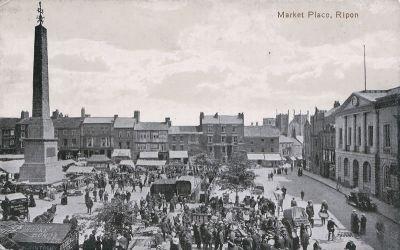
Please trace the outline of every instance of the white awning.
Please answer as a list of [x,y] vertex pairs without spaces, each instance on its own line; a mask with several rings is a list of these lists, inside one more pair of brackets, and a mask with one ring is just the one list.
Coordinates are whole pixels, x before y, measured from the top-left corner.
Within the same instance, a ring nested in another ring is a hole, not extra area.
[[166,162],[165,160],[150,160],[138,159],[136,165],[139,166],[163,166],[167,163]]
[[24,160],[14,160],[10,161],[0,161],[0,169],[1,169],[6,172],[10,174],[14,174],[19,173],[19,171],[21,167],[24,163]]
[[130,160],[131,156],[131,150],[129,149],[114,149],[112,155],[112,157],[128,157]]
[[158,152],[148,151],[143,151],[145,152],[140,152],[140,157],[138,158],[145,159],[158,159]]
[[251,154],[247,154],[248,161],[249,160],[264,160],[264,154],[259,153],[261,154],[259,154],[253,153]]
[[278,154],[267,154],[257,153],[253,153],[251,154],[247,154],[248,160],[259,161],[257,160],[266,161],[281,161],[282,159],[280,155]]
[[135,167],[135,165],[133,161],[131,160],[121,160],[119,164],[119,165],[123,166],[122,165],[126,166]]
[[188,151],[169,151],[169,158],[172,159],[179,159],[188,158]]
[[265,160],[266,161],[281,161],[282,159],[280,155],[278,154],[264,154]]

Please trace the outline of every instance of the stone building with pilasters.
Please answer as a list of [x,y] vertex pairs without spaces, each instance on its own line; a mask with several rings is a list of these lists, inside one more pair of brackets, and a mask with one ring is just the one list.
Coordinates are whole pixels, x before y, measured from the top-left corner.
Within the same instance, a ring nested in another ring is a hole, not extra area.
[[[346,100],[337,112],[335,117],[336,139],[336,179],[346,186],[366,191],[381,198],[385,190],[382,184],[386,181],[385,178],[382,164],[380,159],[384,157],[385,144],[388,137],[393,141],[397,141],[397,137],[393,136],[398,131],[394,117],[389,119],[392,107],[377,105],[386,97],[399,92],[400,88],[385,90],[371,90],[355,92]],[[397,152],[397,143],[392,143],[390,149]],[[397,164],[394,160],[395,168],[399,169]],[[389,130],[389,134],[385,133],[384,129]]]

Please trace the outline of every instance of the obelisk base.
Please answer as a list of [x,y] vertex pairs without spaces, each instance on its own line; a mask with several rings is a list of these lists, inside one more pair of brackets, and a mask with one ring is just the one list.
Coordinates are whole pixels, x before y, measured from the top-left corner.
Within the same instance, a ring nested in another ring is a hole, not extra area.
[[57,162],[57,139],[24,139],[25,145],[25,162],[20,169],[19,181],[38,182],[46,182],[46,168],[49,167],[54,166],[54,163]]

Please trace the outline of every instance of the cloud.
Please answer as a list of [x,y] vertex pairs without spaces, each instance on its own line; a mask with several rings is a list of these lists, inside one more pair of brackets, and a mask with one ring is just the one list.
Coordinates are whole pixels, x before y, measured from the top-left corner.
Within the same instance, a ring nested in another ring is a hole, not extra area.
[[85,72],[101,72],[108,71],[109,67],[103,59],[98,57],[91,59],[85,58],[80,55],[74,54],[73,55],[67,54],[58,54],[50,59],[50,63],[52,67],[55,67],[61,69],[70,71]]

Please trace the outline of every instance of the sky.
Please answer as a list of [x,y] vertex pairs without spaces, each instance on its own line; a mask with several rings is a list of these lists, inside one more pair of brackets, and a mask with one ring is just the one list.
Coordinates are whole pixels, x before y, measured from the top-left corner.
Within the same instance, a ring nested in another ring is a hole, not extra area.
[[[140,110],[142,121],[161,121],[170,116],[174,125],[198,125],[200,111],[209,114],[236,114],[244,111],[246,123],[261,121],[263,117],[274,117],[276,112],[314,113],[315,108],[330,109],[336,99],[342,103],[352,92],[364,90],[363,43],[366,47],[367,89],[389,89],[400,85],[400,1],[268,1],[254,0],[212,1],[167,0],[163,1],[139,0],[134,1],[91,0],[48,0],[42,2],[45,17],[44,24],[48,31],[48,50],[51,111],[57,109],[70,116],[79,116],[81,107],[93,116],[133,116],[134,110]],[[18,117],[21,110],[32,110],[32,99],[33,50],[38,1],[18,0],[0,0],[0,117]],[[315,11],[334,15],[335,11],[358,12],[358,19],[286,19],[278,18],[277,11],[302,12]]]

